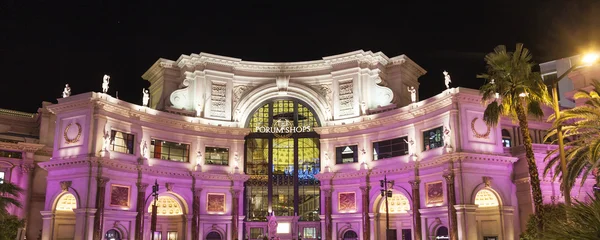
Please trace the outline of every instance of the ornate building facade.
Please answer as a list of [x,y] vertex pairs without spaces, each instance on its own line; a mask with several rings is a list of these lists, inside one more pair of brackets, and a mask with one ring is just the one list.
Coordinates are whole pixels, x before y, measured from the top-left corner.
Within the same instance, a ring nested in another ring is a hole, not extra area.
[[[528,180],[527,166],[518,124],[503,118],[498,127],[489,127],[482,121],[484,108],[478,90],[452,87],[428,99],[418,101],[419,77],[426,72],[406,56],[388,57],[381,53],[357,51],[307,62],[283,63],[252,62],[204,53],[181,56],[177,61],[159,59],[142,77],[151,83],[149,107],[119,100],[106,93],[88,92],[59,99],[57,104],[45,103],[37,114],[5,114],[1,116],[12,121],[2,125],[0,165],[4,178],[30,189],[23,197],[30,204],[26,211],[13,209],[14,214],[28,219],[27,239],[104,239],[259,239],[275,237],[282,239],[385,239],[387,229],[398,239],[517,239],[533,209]],[[542,143],[550,124],[533,118],[529,124],[540,171],[547,151],[556,147]],[[541,182],[546,203],[561,201],[559,184],[546,177]],[[156,182],[158,186],[156,231],[151,233],[152,187]],[[15,140],[17,130],[10,127],[25,124],[31,135]],[[575,187],[571,196],[583,200],[591,187]]]

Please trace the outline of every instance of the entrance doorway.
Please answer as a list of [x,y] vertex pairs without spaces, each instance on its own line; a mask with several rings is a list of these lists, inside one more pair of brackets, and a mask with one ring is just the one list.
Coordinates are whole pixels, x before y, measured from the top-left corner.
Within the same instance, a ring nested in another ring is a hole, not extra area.
[[267,102],[257,109],[249,119],[246,125],[252,132],[246,137],[245,146],[245,173],[251,177],[246,183],[245,192],[245,211],[248,221],[254,222],[252,226],[259,226],[258,222],[266,223],[268,215],[296,218],[298,221],[319,222],[320,193],[319,182],[314,176],[320,171],[319,135],[312,129],[319,126],[319,122],[314,111],[301,101],[294,99],[280,99]]

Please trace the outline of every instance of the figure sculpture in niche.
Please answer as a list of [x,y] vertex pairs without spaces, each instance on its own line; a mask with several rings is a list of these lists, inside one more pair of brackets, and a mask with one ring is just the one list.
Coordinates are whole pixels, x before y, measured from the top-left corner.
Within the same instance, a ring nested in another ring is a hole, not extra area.
[[445,79],[445,84],[448,90],[450,87],[450,83],[452,82],[449,74],[447,71],[445,71],[443,72]]
[[409,156],[411,156],[415,154],[414,145],[414,141],[412,139],[407,141],[408,140],[404,139],[405,143],[409,144],[408,145],[408,148]]
[[111,139],[110,132],[108,131],[106,131],[103,137],[103,151],[108,151],[111,143]]
[[107,93],[107,92],[109,88],[109,84],[110,76],[108,75],[104,75],[103,80],[102,86],[103,92],[103,93]]
[[366,102],[362,101],[360,107],[361,105],[362,114],[365,115],[367,111],[367,107]]
[[63,98],[69,97],[71,94],[71,89],[69,85],[70,84],[66,84],[62,94]]
[[412,86],[408,87],[407,88],[411,95],[411,99],[412,103],[415,103],[416,101],[416,89]]
[[147,151],[148,149],[146,140],[144,140],[141,147],[143,149],[141,149],[143,159],[144,158],[148,158],[147,153],[148,153]]
[[148,106],[150,97],[149,96],[149,91],[147,89],[143,88],[142,90],[143,98],[142,97],[143,102],[143,106],[147,107]]
[[201,170],[201,166],[202,152],[200,151],[198,151],[196,155],[196,171],[200,171]]

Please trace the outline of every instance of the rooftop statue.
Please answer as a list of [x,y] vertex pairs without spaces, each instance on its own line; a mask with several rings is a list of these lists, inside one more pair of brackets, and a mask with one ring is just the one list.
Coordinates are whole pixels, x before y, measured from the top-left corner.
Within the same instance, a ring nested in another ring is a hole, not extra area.
[[445,71],[443,72],[445,79],[445,84],[448,90],[450,87],[450,83],[452,82],[449,74],[447,71]]
[[70,89],[69,84],[66,84],[62,94],[63,98],[69,97],[71,94],[71,87]]
[[103,79],[102,88],[103,93],[107,93],[107,92],[109,88],[109,84],[110,76],[108,75],[104,75]]

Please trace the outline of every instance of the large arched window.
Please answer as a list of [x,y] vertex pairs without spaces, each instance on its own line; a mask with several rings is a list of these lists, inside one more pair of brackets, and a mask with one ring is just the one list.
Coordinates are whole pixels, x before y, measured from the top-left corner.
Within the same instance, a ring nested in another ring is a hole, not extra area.
[[480,207],[492,207],[499,206],[499,202],[495,194],[491,191],[486,189],[482,189],[476,194],[475,201],[475,205],[477,205]]
[[[388,210],[389,214],[393,214],[406,213],[410,210],[410,204],[408,198],[402,194],[398,193],[394,193],[391,198],[388,198]],[[385,199],[382,199],[379,212],[382,213],[386,213],[386,210]]]
[[246,137],[245,148],[245,173],[251,177],[246,183],[246,193],[245,197],[246,215],[250,221],[266,221],[269,209],[277,216],[299,216],[301,221],[319,221],[320,192],[318,179],[314,177],[320,170],[319,135],[312,129],[319,126],[319,122],[314,111],[301,101],[293,99],[278,99],[266,102],[254,111],[248,119],[247,126],[252,132]]
[[[173,197],[167,196],[160,196],[158,197],[157,206],[158,206],[157,211],[157,215],[169,216],[176,215],[182,215],[183,213],[182,208],[178,201],[176,201]],[[148,207],[148,212],[151,213],[152,211],[152,204]]]
[[72,210],[77,208],[77,203],[76,199],[74,195],[70,193],[66,193],[60,197],[57,203],[56,208],[57,211],[72,211]]

